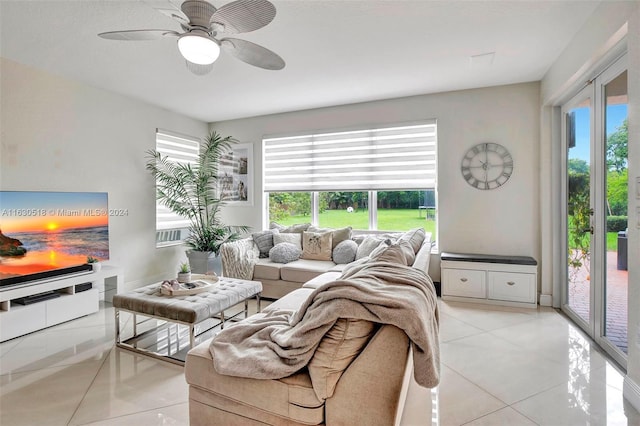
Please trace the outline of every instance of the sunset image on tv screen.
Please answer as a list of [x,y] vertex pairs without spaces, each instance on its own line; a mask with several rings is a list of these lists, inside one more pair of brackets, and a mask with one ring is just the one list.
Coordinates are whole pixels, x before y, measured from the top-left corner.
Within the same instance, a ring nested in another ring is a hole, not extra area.
[[0,279],[80,265],[87,263],[87,257],[91,256],[100,260],[107,260],[109,256],[108,225],[108,193],[0,191]]

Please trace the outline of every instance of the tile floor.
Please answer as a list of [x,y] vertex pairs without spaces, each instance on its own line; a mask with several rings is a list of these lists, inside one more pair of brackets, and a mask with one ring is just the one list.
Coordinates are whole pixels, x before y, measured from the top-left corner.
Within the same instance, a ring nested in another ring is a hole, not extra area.
[[[402,421],[403,425],[640,425],[640,415],[622,397],[623,374],[569,321],[552,309],[519,309],[441,302],[441,353],[442,375],[440,386],[432,391],[411,385]],[[182,367],[113,348],[113,309],[105,305],[98,313],[0,344],[0,425],[188,425],[187,385],[184,380]]]

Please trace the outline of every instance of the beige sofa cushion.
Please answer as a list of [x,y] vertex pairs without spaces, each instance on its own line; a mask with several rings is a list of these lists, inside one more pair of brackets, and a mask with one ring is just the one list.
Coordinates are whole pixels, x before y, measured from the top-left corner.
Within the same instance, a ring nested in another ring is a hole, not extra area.
[[406,232],[399,237],[397,241],[408,241],[413,249],[415,255],[419,251],[425,239],[426,233],[423,228],[416,228]]
[[294,291],[300,288],[301,283],[296,282],[292,282],[280,280],[259,279],[263,286],[263,290],[261,294],[262,298],[275,300],[279,299],[283,297],[289,293]]
[[333,268],[336,264],[331,261],[309,260],[302,259],[282,265],[280,272],[281,280],[304,283]]
[[213,366],[213,360],[209,348],[211,339],[203,342],[188,352],[185,368],[186,379],[189,384],[216,394],[221,395],[228,399],[260,409],[270,413],[297,421],[312,424],[317,424],[323,421],[323,402],[316,397],[308,372],[304,369],[288,377],[277,380],[267,380],[243,378],[218,374]]
[[326,283],[331,282],[337,280],[341,276],[342,272],[338,271],[330,271],[322,274],[306,282],[302,287],[307,288],[315,289]]
[[354,262],[347,264],[337,264],[331,268],[328,272],[338,272],[342,273],[345,269],[353,263]]
[[264,279],[271,280],[280,280],[281,270],[284,264],[274,262],[269,259],[258,259],[257,263],[254,265],[253,280],[260,280]]
[[301,258],[311,260],[331,260],[332,250],[332,232],[327,232],[323,233],[309,232],[305,231],[302,235],[302,242],[303,252]]
[[369,321],[361,320],[340,318],[326,334],[322,339],[308,366],[309,375],[313,384],[313,388],[318,398],[322,400],[331,397],[342,374],[363,349],[375,331],[375,324]]
[[296,312],[313,291],[315,289],[310,287],[311,288],[300,288],[293,291],[280,298],[263,309],[261,313],[267,313],[277,311],[285,311]]

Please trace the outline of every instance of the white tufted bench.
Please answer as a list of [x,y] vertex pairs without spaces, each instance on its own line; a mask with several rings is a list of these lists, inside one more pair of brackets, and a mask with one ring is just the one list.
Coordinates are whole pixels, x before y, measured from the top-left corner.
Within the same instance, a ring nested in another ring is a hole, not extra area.
[[[195,340],[197,336],[219,325],[224,328],[225,320],[231,320],[240,315],[248,316],[248,299],[255,297],[257,302],[257,310],[260,311],[260,295],[262,288],[261,282],[222,277],[211,290],[193,295],[181,296],[168,296],[161,293],[159,284],[153,284],[113,296],[113,303],[115,314],[115,342],[118,347],[152,356],[180,364],[184,363],[183,355],[191,348],[195,346]],[[122,340],[120,315],[121,311],[132,313],[132,337]],[[140,324],[137,320],[138,315],[151,319],[163,320],[160,325],[139,333]],[[189,345],[181,348],[179,325],[187,326],[189,334]],[[225,310],[244,302],[244,310],[225,318]],[[204,330],[198,330],[199,326],[212,319],[220,319],[218,323],[210,325]],[[166,337],[159,335],[163,330],[167,331]],[[174,331],[171,324],[176,324]],[[146,338],[148,343],[142,343]],[[172,349],[172,338],[174,342]]]

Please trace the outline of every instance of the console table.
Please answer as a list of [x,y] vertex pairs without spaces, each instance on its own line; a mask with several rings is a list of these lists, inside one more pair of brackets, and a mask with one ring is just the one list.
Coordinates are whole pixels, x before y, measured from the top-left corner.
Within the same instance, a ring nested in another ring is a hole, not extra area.
[[442,300],[449,300],[533,308],[537,307],[537,261],[531,257],[523,256],[506,256],[441,252],[441,270]]
[[[0,289],[0,342],[17,337],[48,327],[93,313],[98,312],[100,299],[109,301],[123,284],[123,274],[121,268],[109,265],[102,265],[101,271],[91,271],[39,280]],[[25,297],[41,294],[48,292],[56,292],[56,298],[48,299],[25,305],[17,304],[18,300]]]

